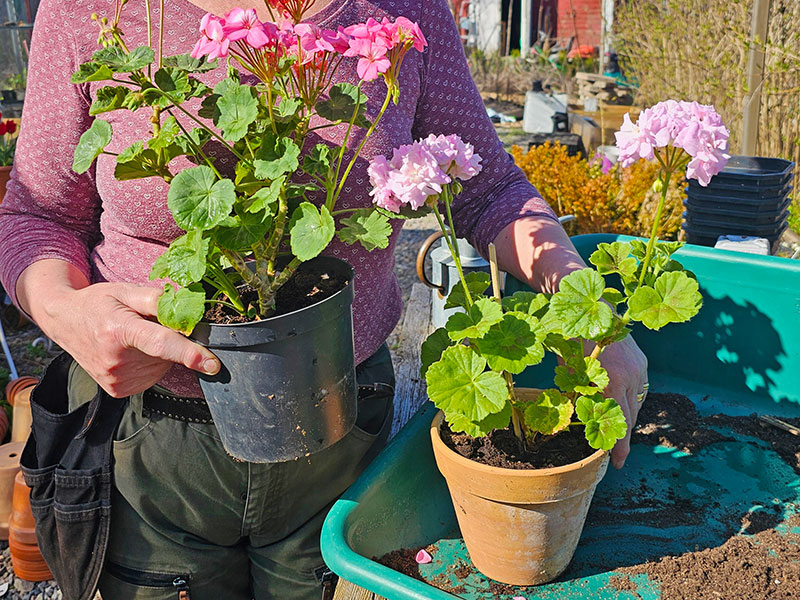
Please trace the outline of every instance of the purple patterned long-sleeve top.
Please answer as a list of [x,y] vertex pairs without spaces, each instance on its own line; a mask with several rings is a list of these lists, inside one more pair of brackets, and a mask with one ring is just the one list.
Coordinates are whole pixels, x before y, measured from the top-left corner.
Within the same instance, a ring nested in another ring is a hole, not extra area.
[[[30,55],[28,85],[15,161],[6,196],[0,207],[0,280],[14,301],[17,277],[32,262],[53,257],[74,264],[92,282],[109,281],[161,286],[147,279],[153,263],[173,239],[183,234],[167,209],[167,184],[157,177],[121,182],[114,178],[115,157],[103,154],[86,174],[77,175],[71,169],[74,147],[93,119],[87,111],[98,89],[109,82],[70,84],[70,75],[97,50],[98,30],[90,14],[111,15],[113,0],[43,0],[38,10]],[[399,104],[390,106],[351,173],[337,209],[368,206],[371,202],[367,165],[370,158],[429,134],[458,134],[482,156],[483,173],[469,181],[453,206],[457,232],[486,254],[488,244],[511,222],[529,214],[557,218],[500,144],[469,73],[456,26],[444,0],[334,0],[310,20],[331,30],[372,18],[404,16],[419,23],[430,44],[424,54],[412,50],[406,57],[400,74],[401,95]],[[370,356],[385,340],[400,318],[402,298],[394,272],[394,248],[403,222],[395,220],[388,248],[369,252],[359,245],[348,246],[335,239],[324,252],[348,261],[355,269],[354,320],[357,363]],[[198,24],[204,12],[187,0],[166,0],[164,55],[189,53],[198,37]],[[148,138],[150,111],[146,107],[132,113],[124,109],[100,115],[113,126],[114,138],[107,150],[118,153],[136,140]],[[128,48],[147,44],[144,0],[130,0],[123,10],[122,23]],[[161,383],[179,395],[201,395],[194,373],[176,364]],[[369,98],[367,114],[374,119],[386,94],[380,78],[363,86]],[[307,140],[311,146],[323,140],[342,143],[345,126],[320,129],[319,138]],[[334,80],[356,82],[356,59],[344,59]],[[199,76],[211,86],[224,76],[224,67]],[[233,157],[219,151],[217,166],[231,172]],[[170,163],[173,173],[191,164],[183,156]],[[189,120],[178,115],[180,122],[191,127]]]

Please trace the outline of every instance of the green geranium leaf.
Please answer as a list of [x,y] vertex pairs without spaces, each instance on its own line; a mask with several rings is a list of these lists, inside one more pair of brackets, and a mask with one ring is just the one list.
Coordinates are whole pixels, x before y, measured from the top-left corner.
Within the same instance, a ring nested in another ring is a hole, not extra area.
[[171,243],[169,247],[156,261],[150,274],[149,279],[169,278],[182,286],[187,286],[202,279],[206,271],[207,258],[210,246],[210,239],[204,238],[201,231],[196,230],[187,233]]
[[112,139],[112,128],[109,123],[101,119],[95,119],[89,129],[82,134],[74,152],[73,163],[73,171],[78,174],[86,173],[96,158],[101,154]]
[[[115,178],[121,181],[137,179],[160,175],[154,166],[158,162],[158,157],[154,151],[150,149],[144,149],[142,142],[138,142],[142,147],[137,147],[137,141],[134,144],[118,155],[114,173]],[[128,158],[127,152],[134,153],[129,160],[120,160],[123,158]]]
[[457,312],[450,316],[445,326],[451,339],[456,342],[468,338],[479,338],[488,332],[491,326],[503,319],[502,307],[492,299],[481,296],[465,313]]
[[[484,272],[473,272],[465,274],[465,278],[470,295],[473,301],[481,297],[484,293],[491,285],[491,278],[489,274]],[[460,307],[467,309],[468,307],[467,301],[463,286],[459,279],[448,296],[444,308],[446,309]]]
[[232,207],[236,200],[233,182],[227,179],[218,179],[214,172],[206,165],[186,169],[177,174],[171,182],[168,194],[168,206],[171,211],[176,222],[183,230],[198,229],[206,230],[213,228],[229,215]]
[[72,74],[71,79],[71,83],[78,84],[89,82],[109,80],[113,80],[113,73],[109,67],[94,61],[92,61],[81,64],[78,71]]
[[299,99],[295,98],[284,98],[275,108],[274,112],[277,116],[285,119],[295,117],[304,103]]
[[511,419],[512,410],[510,402],[506,402],[502,410],[498,412],[490,414],[476,424],[465,417],[457,413],[445,413],[445,417],[452,431],[465,433],[474,437],[482,437],[487,435],[497,429],[504,429],[508,427]]
[[97,90],[97,97],[90,106],[89,115],[95,115],[119,109],[123,107],[123,103],[130,92],[130,89],[119,86],[107,86]]
[[524,421],[527,428],[546,435],[550,435],[565,429],[569,426],[574,410],[572,402],[557,390],[553,389],[543,390],[537,400],[525,404],[524,413]]
[[540,318],[544,315],[548,306],[551,295],[542,293],[519,291],[510,296],[502,298],[502,303],[504,310],[508,312],[513,311],[525,313]]
[[178,136],[181,135],[181,130],[174,116],[168,116],[161,125],[158,136],[148,141],[148,147],[154,150],[163,149],[171,145]]
[[298,184],[294,183],[289,183],[285,188],[287,199],[298,198],[306,198],[306,194],[321,191],[320,187],[313,183]]
[[269,215],[275,214],[281,191],[285,177],[281,177],[271,182],[270,186],[264,186],[258,190],[247,199],[244,204],[246,212],[257,213],[264,211]]
[[641,321],[646,327],[656,330],[671,322],[684,322],[696,315],[702,304],[702,297],[698,290],[697,281],[691,278],[685,273],[679,271],[662,273],[657,279],[654,287],[644,286],[638,288],[629,300],[628,304],[631,318],[637,321]]
[[587,268],[569,274],[561,280],[558,293],[553,296],[550,302],[550,309],[555,317],[560,321],[562,333],[568,337],[579,337],[589,339],[599,338],[607,332],[612,324],[612,311],[608,305],[600,301],[605,287],[603,278],[595,270]]
[[188,74],[184,71],[180,69],[167,67],[163,67],[154,73],[154,81],[157,87],[168,94],[171,98],[180,102],[184,100],[187,94],[191,93],[192,87],[190,83]]
[[[235,87],[231,86],[217,101],[216,106],[219,113],[214,122],[222,131],[223,137],[228,141],[234,142],[240,140],[247,132],[249,125],[254,122],[258,115],[258,103],[252,92],[252,87],[245,85],[239,85]],[[218,93],[219,84],[215,89],[215,93]]]
[[198,58],[194,58],[187,54],[168,56],[163,58],[162,65],[165,67],[172,67],[194,73],[200,73],[209,71],[215,69],[218,65],[217,61],[210,62],[204,57]]
[[294,210],[289,224],[290,238],[290,244],[292,252],[299,260],[306,261],[318,256],[332,240],[335,232],[335,223],[329,211],[324,205],[320,208],[308,202],[303,202]]
[[219,116],[219,111],[216,104],[221,96],[215,93],[203,98],[200,109],[198,111],[198,116],[202,118],[216,120]]
[[360,243],[366,250],[371,251],[377,248],[388,248],[389,238],[392,232],[392,228],[387,218],[370,208],[356,210],[349,216],[341,220],[342,228],[337,232],[341,241],[349,245]]
[[331,167],[331,162],[334,155],[334,149],[326,144],[318,144],[303,158],[303,171],[311,175],[318,175],[325,178]]
[[182,153],[187,154],[194,154],[197,148],[201,149],[211,140],[211,133],[204,129],[199,127],[193,129],[186,134],[181,133],[173,139],[173,143],[179,147]]
[[684,242],[676,241],[658,241],[655,246],[657,251],[661,254],[667,258],[671,257],[674,253],[681,249],[684,245]]
[[591,357],[579,357],[568,360],[566,365],[560,365],[555,368],[555,384],[566,393],[575,391],[581,394],[592,394],[601,392],[609,385],[609,376],[598,359]]
[[[581,358],[584,356],[582,343],[578,340],[567,338],[558,333],[547,332],[544,341],[545,347],[559,356],[565,361]],[[542,326],[543,320],[540,324]]]
[[246,251],[259,240],[264,239],[271,224],[271,220],[263,212],[257,213],[245,212],[221,223],[214,232],[214,239],[223,248],[236,251]]
[[155,57],[153,49],[149,47],[145,46],[135,48],[127,54],[122,50],[115,46],[110,46],[97,51],[92,57],[92,61],[106,66],[114,72],[131,72],[140,70],[153,62]]
[[615,400],[611,398],[603,398],[600,394],[590,396],[581,396],[576,403],[576,413],[580,421],[585,424],[585,436],[591,447],[595,449],[610,450],[615,444],[617,440],[624,438],[627,433],[627,426],[623,411]]
[[631,245],[624,242],[615,242],[611,243],[600,243],[597,250],[590,256],[589,261],[597,267],[598,272],[602,275],[613,273],[618,273],[625,280],[630,279],[634,276],[637,269],[637,260],[631,256]]
[[118,155],[116,159],[118,163],[125,163],[134,160],[142,154],[144,150],[144,145],[141,140],[137,140]]
[[356,86],[349,83],[339,83],[330,87],[329,98],[316,104],[316,108],[318,115],[332,122],[349,122],[353,116],[357,104],[359,104],[355,124],[360,127],[369,127],[371,123],[367,120],[365,107],[369,98]]
[[431,364],[440,360],[443,351],[454,344],[447,333],[446,328],[440,327],[429,335],[423,343],[421,347],[421,364],[420,375],[424,377]]
[[631,252],[636,259],[640,262],[643,261],[646,254],[646,243],[641,240],[633,239],[628,242],[631,248]]
[[615,306],[624,300],[623,294],[618,290],[614,288],[606,288],[603,292],[602,296],[603,300],[604,300]]
[[544,357],[544,348],[537,334],[538,326],[538,320],[534,317],[521,312],[509,312],[502,316],[502,320],[492,325],[482,338],[473,341],[480,355],[487,359],[490,369],[497,371],[507,371],[514,374],[520,373],[527,367],[539,363]]
[[453,414],[460,415],[472,422],[479,422],[490,414],[500,412],[508,401],[508,390],[505,379],[499,374],[491,371],[485,371],[487,361],[469,348],[459,344],[444,350],[441,359],[430,366],[426,374],[429,396],[436,406],[448,415]]
[[183,287],[177,290],[168,283],[158,301],[158,319],[161,324],[189,335],[205,313],[205,294],[200,286]]
[[290,138],[280,138],[276,140],[266,135],[264,141],[256,153],[254,163],[255,168],[254,175],[259,179],[273,180],[285,174],[294,172],[299,165],[300,148]]

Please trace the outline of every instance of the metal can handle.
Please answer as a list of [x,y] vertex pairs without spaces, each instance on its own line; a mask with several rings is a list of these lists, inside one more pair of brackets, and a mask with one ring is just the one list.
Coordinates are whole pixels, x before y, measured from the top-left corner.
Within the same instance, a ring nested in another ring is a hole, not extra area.
[[431,246],[443,236],[442,231],[438,231],[431,234],[423,243],[419,249],[416,259],[416,270],[418,277],[422,283],[431,288],[438,290],[439,296],[444,298],[446,293],[445,285],[437,285],[430,281],[426,275],[424,267],[425,260],[430,250]]

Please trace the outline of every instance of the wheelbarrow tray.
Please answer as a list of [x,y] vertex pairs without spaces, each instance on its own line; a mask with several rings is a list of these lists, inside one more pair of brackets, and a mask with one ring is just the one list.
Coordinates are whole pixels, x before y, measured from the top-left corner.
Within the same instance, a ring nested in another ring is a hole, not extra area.
[[[745,515],[779,503],[777,531],[788,530],[788,521],[800,511],[800,487],[797,474],[764,442],[728,431],[720,431],[735,441],[714,443],[693,454],[686,454],[669,447],[634,444],[624,470],[611,469],[599,485],[577,551],[567,571],[554,582],[537,587],[519,588],[517,594],[494,595],[488,580],[477,573],[457,582],[445,567],[469,559],[459,532],[447,487],[434,462],[428,429],[436,409],[428,402],[331,509],[322,532],[322,551],[327,564],[342,578],[391,600],[510,599],[515,595],[536,599],[659,599],[659,584],[644,575],[622,575],[616,570],[669,555],[716,547],[730,538],[730,514]],[[738,417],[757,413],[786,418],[800,417],[800,262],[686,245],[676,257],[696,274],[705,300],[702,310],[690,323],[671,325],[657,333],[635,328],[634,335],[648,357],[651,391],[688,395],[702,415],[722,413]],[[435,544],[434,562],[419,569],[427,581],[445,577],[465,590],[455,596],[380,564],[374,559],[396,549],[422,547]],[[669,502],[692,502],[706,518],[701,524],[669,526],[653,516]],[[553,363],[534,366],[518,377],[519,384],[536,387],[551,385]],[[584,258],[601,242],[632,239],[626,236],[591,234],[572,238]],[[623,592],[608,583],[612,577],[628,577],[637,589]],[[630,509],[624,498],[647,496],[648,508]],[[507,291],[524,288],[519,282],[507,281]],[[623,519],[604,519],[603,511],[623,515]]]

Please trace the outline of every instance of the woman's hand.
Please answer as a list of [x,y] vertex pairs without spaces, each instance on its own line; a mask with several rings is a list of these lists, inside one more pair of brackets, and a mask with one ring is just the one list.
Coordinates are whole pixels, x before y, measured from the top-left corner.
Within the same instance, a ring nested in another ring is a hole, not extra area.
[[[608,373],[610,382],[605,391],[607,397],[614,398],[623,410],[627,425],[627,435],[622,439],[618,440],[611,453],[611,462],[615,468],[622,468],[630,451],[630,437],[643,401],[646,396],[644,385],[648,382],[647,373],[647,359],[631,336],[624,339],[603,349],[599,357],[601,363]],[[643,394],[641,402],[637,398],[638,394]]]
[[101,283],[89,285],[85,278],[74,266],[59,260],[43,260],[33,264],[22,273],[17,284],[18,302],[33,318],[45,334],[65,350],[112,396],[119,398],[141,392],[158,382],[175,362],[210,375],[219,372],[220,364],[210,351],[150,319],[156,315],[159,290],[125,283]]

